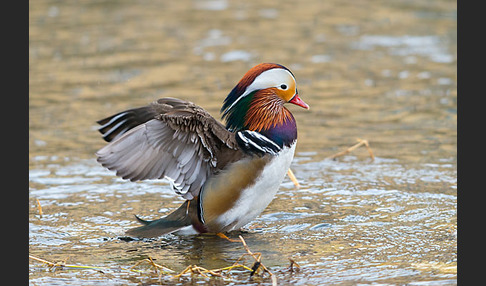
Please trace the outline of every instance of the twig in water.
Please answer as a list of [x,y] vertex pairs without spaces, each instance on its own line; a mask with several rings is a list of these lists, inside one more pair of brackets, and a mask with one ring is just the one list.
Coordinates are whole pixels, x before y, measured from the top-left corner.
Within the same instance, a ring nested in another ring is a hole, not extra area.
[[252,252],[249,248],[245,241],[241,235],[239,235],[239,237],[244,247],[248,254],[252,256],[255,260],[257,262],[253,265],[252,270],[251,276],[255,273],[260,266],[264,269],[263,270],[269,274],[272,280],[272,285],[277,285],[277,279],[275,275],[270,271],[267,269],[263,263],[261,263],[261,253],[260,253],[257,255]]
[[40,217],[42,218],[43,213],[41,204],[39,200],[40,199],[36,199],[37,203],[37,205]]
[[334,159],[341,156],[345,155],[351,152],[361,146],[364,145],[367,149],[371,158],[371,161],[374,161],[374,155],[371,149],[367,140],[365,139],[363,139],[357,138],[358,143],[350,147],[343,151],[337,153],[326,158]]
[[[146,258],[137,262],[131,267],[129,269],[121,268],[123,270],[133,272],[143,273],[144,271],[133,269],[144,262],[152,266],[161,280],[162,274],[168,274],[172,276],[172,278],[177,279],[187,273],[199,275],[205,278],[210,278],[209,274],[215,277],[219,277],[225,279],[231,279],[230,275],[230,271],[236,268],[242,268],[250,272],[250,277],[254,276],[261,269],[270,275],[272,281],[272,285],[277,285],[277,277],[261,262],[262,254],[257,252],[252,252],[241,235],[240,234],[239,239],[245,248],[246,252],[237,259],[233,265],[227,267],[210,270],[196,265],[190,265],[178,274],[173,275],[174,271],[166,267],[156,263],[154,261],[151,257]],[[104,274],[110,275],[101,270],[110,270],[110,268],[104,267],[97,267],[81,265],[72,265],[66,264],[67,257],[64,261],[58,262],[53,262],[30,255],[28,258],[45,264],[49,267],[49,270],[54,270],[58,268],[79,269],[89,269],[96,270]],[[241,262],[246,256],[251,256],[255,261],[251,268],[242,264]],[[291,265],[295,265],[299,267],[297,263],[289,258]]]
[[[128,270],[133,271],[134,271],[134,268],[144,262],[148,262],[155,270],[157,274],[158,273],[160,280],[161,275],[165,273],[171,273],[175,272],[175,271],[168,268],[159,264],[155,263],[151,257],[149,257],[145,259],[139,261]],[[159,270],[163,270],[160,272],[159,274]]]
[[173,276],[174,279],[177,279],[188,273],[194,274],[198,274],[206,278],[210,278],[209,277],[206,273],[210,274],[214,276],[219,277],[224,279],[228,279],[229,277],[222,274],[224,270],[225,271],[229,272],[231,270],[235,268],[243,268],[250,271],[253,270],[242,264],[234,264],[231,266],[211,270],[195,265],[191,265],[187,267],[182,271],[178,274]]
[[32,259],[42,263],[47,264],[49,267],[53,267],[57,264],[40,258],[34,257],[36,256],[29,255],[29,259]]
[[74,265],[66,264],[66,262],[69,257],[64,260],[65,261],[55,262],[56,263],[46,260],[30,255],[29,254],[29,258],[45,264],[49,267],[49,270],[54,270],[58,267],[59,268],[80,269],[88,269],[99,270],[108,269],[104,267],[97,267],[82,265]]
[[301,270],[300,269],[300,265],[291,258],[290,257],[288,258],[290,262],[289,270],[292,272],[294,271],[294,266],[295,266],[297,271]]

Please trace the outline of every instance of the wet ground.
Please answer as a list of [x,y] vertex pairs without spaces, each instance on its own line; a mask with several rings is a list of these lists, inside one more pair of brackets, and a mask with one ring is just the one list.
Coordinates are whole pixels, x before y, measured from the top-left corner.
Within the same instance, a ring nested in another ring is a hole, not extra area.
[[[276,198],[258,219],[247,226],[249,232],[229,234],[234,238],[241,234],[253,252],[262,252],[262,261],[277,277],[279,284],[316,285],[390,284],[395,285],[455,285],[457,277],[457,56],[456,1],[278,1],[249,1],[241,2],[213,0],[209,1],[104,1],[30,1],[29,9],[29,254],[46,260],[100,268],[49,270],[44,264],[29,259],[30,285],[85,285],[192,284],[208,282],[217,285],[272,284],[268,276],[250,278],[247,271],[234,271],[232,280],[198,278],[175,280],[169,275],[159,276],[146,265],[136,266],[142,273],[128,270],[143,258],[149,258],[178,272],[193,264],[210,269],[229,266],[245,252],[243,245],[208,236],[180,237],[169,235],[154,240],[126,241],[119,239],[125,230],[136,225],[134,213],[150,219],[162,216],[182,202],[164,181],[126,182],[95,162],[94,152],[104,145],[94,121],[127,108],[144,105],[160,97],[169,96],[188,99],[202,106],[217,118],[222,100],[246,71],[259,62],[278,62],[290,68],[296,76],[300,95],[311,107],[309,111],[290,106],[299,126],[299,140],[292,168],[301,185],[299,190],[286,178]],[[335,160],[328,157],[356,143],[356,138],[367,139],[376,157],[373,162],[363,147]],[[300,271],[289,271],[289,256],[300,265]],[[41,203],[43,214],[39,214],[37,200]]]

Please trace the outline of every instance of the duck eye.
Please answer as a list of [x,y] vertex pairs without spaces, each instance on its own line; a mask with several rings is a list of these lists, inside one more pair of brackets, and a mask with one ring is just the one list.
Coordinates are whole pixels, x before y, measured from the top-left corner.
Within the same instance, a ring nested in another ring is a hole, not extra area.
[[280,87],[281,89],[286,90],[287,89],[287,85],[286,84],[282,84]]

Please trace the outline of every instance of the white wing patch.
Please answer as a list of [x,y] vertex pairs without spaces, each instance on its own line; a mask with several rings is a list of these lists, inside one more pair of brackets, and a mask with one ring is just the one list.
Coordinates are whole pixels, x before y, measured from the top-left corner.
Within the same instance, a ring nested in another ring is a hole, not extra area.
[[273,141],[268,138],[260,133],[255,131],[250,131],[242,131],[237,133],[237,141],[242,149],[246,152],[256,153],[261,155],[266,154],[277,155],[277,153],[281,151],[282,148]]

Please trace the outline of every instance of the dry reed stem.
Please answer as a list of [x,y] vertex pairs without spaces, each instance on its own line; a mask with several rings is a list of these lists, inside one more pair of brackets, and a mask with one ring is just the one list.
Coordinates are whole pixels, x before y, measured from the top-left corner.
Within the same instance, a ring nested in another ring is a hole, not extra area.
[[[270,275],[272,281],[272,285],[277,285],[277,277],[261,262],[262,254],[258,252],[252,252],[241,235],[239,235],[239,240],[247,252],[243,254],[230,266],[214,269],[208,269],[195,265],[190,265],[178,274],[173,274],[175,271],[162,265],[155,263],[151,257],[146,258],[137,262],[128,269],[124,270],[141,273],[143,271],[135,270],[134,268],[145,262],[152,266],[155,271],[158,275],[160,281],[162,274],[171,274],[173,279],[179,279],[184,275],[189,273],[192,275],[199,275],[205,278],[211,278],[207,274],[225,279],[231,279],[230,275],[230,271],[236,268],[242,268],[249,271],[251,277],[261,269]],[[64,261],[58,262],[53,262],[30,255],[29,256],[30,259],[46,264],[50,270],[56,269],[57,267],[61,268],[80,269],[91,269],[100,271],[104,273],[102,270],[108,270],[111,268],[101,267],[97,267],[82,265],[72,265],[66,264],[67,257]],[[255,261],[251,268],[241,263],[247,256],[251,256]],[[300,267],[293,259],[289,258],[291,264],[290,268],[292,272],[294,265],[300,268]]]
[[[179,278],[183,275],[189,272],[192,274],[198,274],[206,278],[210,278],[206,273],[219,277],[224,278],[230,278],[222,274],[223,271],[228,271],[232,270],[236,268],[242,268],[249,271],[252,271],[252,269],[242,264],[235,263],[233,265],[221,268],[213,269],[210,270],[196,265],[191,265],[187,267],[180,273],[172,276],[172,278]],[[46,264],[50,270],[56,269],[56,267],[61,268],[82,269],[105,270],[110,269],[103,267],[98,267],[82,265],[74,265],[66,264],[66,260],[58,262],[53,262],[30,255],[29,254],[29,258],[42,263]],[[162,274],[169,274],[175,272],[175,271],[159,264],[155,263],[151,257],[147,258],[139,261],[129,268],[128,271],[141,273],[141,271],[134,269],[136,267],[145,262],[151,265],[159,276],[159,280]]]
[[37,203],[37,205],[40,217],[42,218],[43,213],[41,204],[39,200],[40,199],[36,199]]
[[239,237],[244,247],[248,254],[252,256],[255,260],[256,261],[254,265],[258,265],[256,269],[252,269],[253,273],[257,271],[259,267],[262,267],[264,271],[268,273],[270,276],[272,280],[272,285],[277,285],[277,279],[275,275],[269,270],[266,267],[262,262],[261,264],[261,253],[256,253],[259,255],[258,256],[250,250],[248,246],[245,241],[241,235],[239,235]]
[[359,147],[364,145],[367,149],[371,158],[371,161],[374,161],[374,155],[369,145],[369,144],[368,140],[364,139],[357,138],[358,143],[350,147],[343,151],[337,153],[326,158],[333,159],[345,155],[351,152]]
[[292,272],[294,271],[294,266],[296,266],[297,270],[300,270],[300,266],[296,261],[289,257],[288,258],[290,262],[289,270]]
[[108,269],[103,267],[98,267],[82,265],[76,265],[66,264],[66,262],[69,257],[64,260],[65,261],[55,262],[56,263],[43,259],[30,255],[29,254],[29,258],[48,265],[50,271],[51,270],[56,269],[56,267],[62,268],[79,269],[93,269],[95,270]]
[[158,270],[161,269],[162,271],[160,275],[164,272],[168,272],[168,273],[172,272],[176,272],[175,271],[169,268],[159,264],[155,263],[151,257],[149,257],[139,261],[129,269],[131,271],[137,266],[144,262],[148,262],[155,270],[157,274],[158,272]]
[[36,256],[29,255],[29,259],[32,259],[42,263],[46,264],[50,267],[52,267],[56,265],[56,263],[51,262],[40,258],[34,257]]

